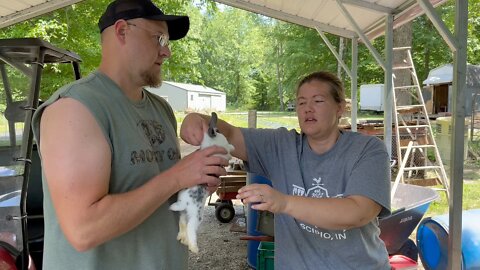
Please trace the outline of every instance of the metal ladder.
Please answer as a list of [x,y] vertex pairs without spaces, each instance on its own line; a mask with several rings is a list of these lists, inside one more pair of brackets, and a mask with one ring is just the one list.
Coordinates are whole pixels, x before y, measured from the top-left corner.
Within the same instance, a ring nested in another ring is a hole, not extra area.
[[[444,190],[449,198],[449,182],[434,138],[432,129],[423,97],[412,58],[410,47],[394,48],[393,83],[393,102],[396,145],[396,151],[399,168],[391,194],[393,199],[399,181],[406,183],[405,178],[410,179],[413,177],[426,176],[428,172],[434,172],[437,180],[444,187],[439,190]],[[401,82],[397,79],[399,72],[409,72],[411,79],[406,82]],[[429,160],[428,155],[433,153],[435,157],[434,161]]]

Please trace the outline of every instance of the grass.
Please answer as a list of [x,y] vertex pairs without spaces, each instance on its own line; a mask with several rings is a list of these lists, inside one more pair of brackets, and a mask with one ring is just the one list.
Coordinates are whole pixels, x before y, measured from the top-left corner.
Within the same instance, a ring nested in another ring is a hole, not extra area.
[[[257,112],[257,128],[275,128],[284,127],[288,129],[295,129],[299,130],[299,127],[296,114],[295,112]],[[223,120],[233,125],[244,128],[248,127],[248,112],[217,112],[218,117]],[[176,112],[176,117],[179,127],[185,116],[185,113],[181,112]]]
[[[472,183],[464,182],[463,191],[463,198],[462,209],[464,210],[475,209],[480,208],[480,200],[478,199],[480,196],[480,180]],[[445,192],[439,190],[439,198],[430,205],[429,209],[425,215],[428,216],[434,216],[438,215],[447,214],[449,210],[448,203]]]
[[[0,117],[0,147],[5,146],[10,146],[10,139],[9,141],[10,136],[8,122],[5,118]],[[21,138],[22,135],[24,130],[24,124],[22,123],[17,123],[19,122],[15,123],[15,134],[17,138],[16,142],[18,146],[19,145],[20,145],[22,141]]]

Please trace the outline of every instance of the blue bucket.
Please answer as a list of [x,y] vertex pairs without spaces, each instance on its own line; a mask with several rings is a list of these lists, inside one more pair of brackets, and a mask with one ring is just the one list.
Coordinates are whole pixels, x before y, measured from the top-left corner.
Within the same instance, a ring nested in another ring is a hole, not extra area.
[[[435,217],[424,219],[420,224],[417,230],[417,234],[416,239],[420,257],[426,270],[440,270],[447,269],[448,259],[448,242],[449,218],[448,214]],[[462,212],[462,242],[461,246],[462,250],[462,270],[471,270],[480,269],[480,209],[475,209]]]
[[[249,203],[247,213],[247,235],[252,236],[263,236],[263,234],[257,231],[257,227],[258,211],[251,208],[251,206]],[[247,247],[247,263],[251,268],[256,269],[257,267],[257,257],[258,247],[261,241],[248,240]],[[251,184],[255,183],[262,184],[267,184],[271,186],[271,181],[266,178],[256,174],[248,173],[247,176],[247,184]]]

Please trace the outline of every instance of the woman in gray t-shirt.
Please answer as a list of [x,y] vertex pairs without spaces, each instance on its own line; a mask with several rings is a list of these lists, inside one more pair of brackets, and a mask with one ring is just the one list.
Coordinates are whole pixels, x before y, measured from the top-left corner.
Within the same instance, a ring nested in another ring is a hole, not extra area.
[[[327,72],[316,72],[305,77],[298,85],[296,107],[301,133],[283,128],[275,129],[246,129],[235,127],[223,121],[218,122],[219,129],[235,147],[233,155],[245,161],[248,171],[264,176],[271,180],[273,187],[260,184],[251,184],[240,189],[238,197],[245,203],[252,203],[252,209],[275,212],[275,269],[390,269],[387,252],[383,241],[379,238],[378,217],[390,214],[390,184],[389,157],[383,143],[377,138],[340,130],[337,124],[345,109],[345,97],[342,84],[336,76]],[[207,128],[208,116],[197,114],[189,114],[182,123],[181,136],[186,142],[196,145],[200,143],[204,132]]]

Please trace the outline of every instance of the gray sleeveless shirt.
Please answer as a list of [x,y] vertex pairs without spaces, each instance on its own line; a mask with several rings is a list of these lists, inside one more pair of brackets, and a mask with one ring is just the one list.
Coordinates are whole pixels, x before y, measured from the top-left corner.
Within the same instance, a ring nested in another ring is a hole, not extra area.
[[[127,192],[140,186],[159,173],[173,166],[180,158],[180,153],[176,130],[177,126],[172,109],[164,99],[145,91],[142,101],[132,102],[113,81],[103,74],[97,71],[87,77],[72,83],[58,90],[36,112],[32,123],[36,141],[40,142],[40,123],[43,109],[62,97],[72,98],[82,103],[94,116],[110,147],[112,159],[109,192],[111,194]],[[55,270],[76,269],[187,269],[187,248],[176,240],[178,229],[178,214],[167,209],[175,200],[177,196],[173,196],[141,224],[130,231],[87,252],[77,252],[66,239],[61,229],[53,207],[50,194],[43,174],[45,229],[44,258],[43,269]]]

